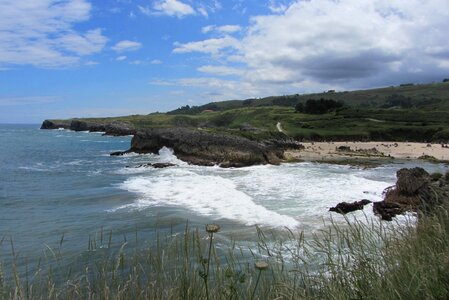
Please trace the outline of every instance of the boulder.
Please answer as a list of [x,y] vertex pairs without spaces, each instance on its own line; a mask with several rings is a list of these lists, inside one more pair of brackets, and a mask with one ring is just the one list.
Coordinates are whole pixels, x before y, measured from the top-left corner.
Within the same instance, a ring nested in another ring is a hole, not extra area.
[[384,220],[391,221],[394,216],[408,212],[419,212],[425,214],[429,214],[438,209],[440,205],[447,201],[449,192],[449,186],[443,181],[439,180],[432,182],[431,177],[424,169],[418,167],[410,169],[402,169],[397,172],[397,182],[395,186],[387,188],[384,192],[385,197],[383,201],[374,203],[373,208],[374,213],[380,216]]
[[408,196],[412,196],[417,194],[420,189],[425,189],[429,184],[431,180],[430,175],[424,169],[419,167],[416,167],[412,169],[408,169],[404,168],[397,171],[397,179],[396,188],[401,195]]
[[382,201],[379,202],[374,202],[373,205],[373,211],[376,215],[380,216],[382,220],[388,221],[392,221],[392,218],[396,216],[405,212],[404,208],[401,204],[393,203]]

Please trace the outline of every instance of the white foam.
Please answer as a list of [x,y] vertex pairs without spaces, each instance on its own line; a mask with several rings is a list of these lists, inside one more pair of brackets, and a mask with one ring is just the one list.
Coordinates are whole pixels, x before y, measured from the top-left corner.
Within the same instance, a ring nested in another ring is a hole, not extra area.
[[130,178],[123,183],[121,187],[140,196],[139,200],[132,204],[121,208],[134,208],[139,209],[152,206],[159,205],[181,206],[201,215],[211,217],[214,219],[226,219],[238,221],[246,225],[257,225],[277,227],[284,226],[291,228],[298,226],[299,222],[290,216],[280,214],[256,203],[252,197],[245,193],[237,189],[233,181],[219,176],[204,175],[200,175],[185,169],[178,168],[163,170],[157,177],[153,176],[142,176]]

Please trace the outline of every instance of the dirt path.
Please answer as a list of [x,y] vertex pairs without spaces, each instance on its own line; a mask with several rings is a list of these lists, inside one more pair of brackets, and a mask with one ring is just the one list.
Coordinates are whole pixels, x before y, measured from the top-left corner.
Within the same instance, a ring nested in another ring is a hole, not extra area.
[[285,132],[282,127],[280,122],[277,122],[276,127],[278,131],[285,134]]

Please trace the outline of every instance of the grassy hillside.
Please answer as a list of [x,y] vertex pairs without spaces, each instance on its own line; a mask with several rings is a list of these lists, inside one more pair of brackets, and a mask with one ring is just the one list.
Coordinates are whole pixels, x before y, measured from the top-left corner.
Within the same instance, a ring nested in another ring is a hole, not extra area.
[[[350,92],[329,92],[317,94],[283,96],[239,101],[230,101],[211,103],[197,107],[190,107],[186,106],[174,111],[166,113],[157,113],[146,115],[136,115],[112,118],[83,119],[92,122],[105,122],[115,120],[130,122],[138,129],[165,127],[189,127],[212,131],[218,131],[241,135],[255,139],[261,139],[280,134],[275,124],[280,122],[285,134],[290,137],[300,140],[381,140],[400,141],[445,142],[449,141],[449,83],[432,84],[405,86]],[[324,114],[306,114],[295,111],[295,104],[304,103],[310,99],[329,99],[344,102],[344,107]]]

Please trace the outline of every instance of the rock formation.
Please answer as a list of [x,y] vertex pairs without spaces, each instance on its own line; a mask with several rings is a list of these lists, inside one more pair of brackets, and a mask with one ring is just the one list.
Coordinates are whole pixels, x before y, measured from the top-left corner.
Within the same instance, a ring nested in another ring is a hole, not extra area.
[[373,210],[375,214],[379,215],[382,219],[391,221],[394,216],[410,211],[424,213],[428,213],[443,202],[448,200],[449,194],[449,184],[443,179],[432,182],[431,177],[424,169],[418,167],[411,169],[400,169],[397,173],[397,182],[395,186],[388,188],[384,191],[385,196],[383,201],[373,203]]
[[41,124],[41,129],[57,129],[61,128],[68,129],[75,131],[105,132],[105,135],[112,135],[116,136],[131,135],[135,133],[136,131],[134,127],[131,123],[127,122],[120,121],[102,122],[93,122],[82,120],[72,119],[74,120],[64,120],[60,121],[46,120]]
[[345,202],[338,203],[335,207],[331,207],[328,211],[336,212],[342,214],[344,214],[358,210],[363,210],[364,206],[370,203],[371,203],[371,201],[366,199],[362,199],[364,200],[356,201],[351,203]]
[[[241,167],[260,164],[277,164],[281,162],[284,150],[280,141],[278,141],[275,146],[273,141],[263,143],[254,141],[241,137],[192,129],[178,128],[165,128],[161,129],[153,129],[136,133],[133,138],[131,144],[131,148],[124,152],[147,153],[157,153],[163,146],[173,149],[174,153],[178,158],[191,164],[208,166],[219,165],[222,167]],[[300,146],[286,140],[285,147]]]

